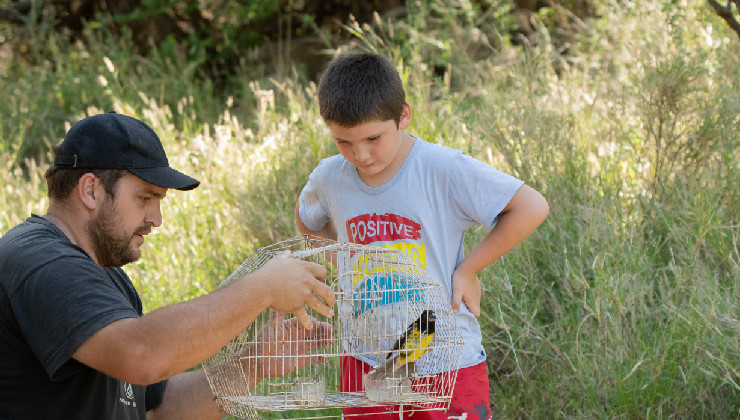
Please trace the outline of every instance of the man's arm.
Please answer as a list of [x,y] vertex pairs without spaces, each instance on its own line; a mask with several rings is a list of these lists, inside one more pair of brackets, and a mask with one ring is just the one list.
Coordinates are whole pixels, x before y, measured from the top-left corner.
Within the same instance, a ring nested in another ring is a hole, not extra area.
[[221,419],[225,414],[220,412],[204,371],[199,369],[198,371],[186,372],[176,375],[167,381],[162,402],[158,407],[147,412],[147,420],[175,419],[184,419],[188,418],[205,420],[212,419]]
[[334,295],[331,288],[322,282],[327,270],[320,265],[283,256],[279,256],[271,260],[259,269],[233,282],[225,287],[193,300],[158,309],[141,317],[120,319],[100,329],[78,348],[73,357],[84,364],[118,379],[135,384],[151,384],[170,377],[191,368],[214,354],[248,326],[267,306],[283,312],[293,312],[303,325],[313,325],[306,311],[306,305],[324,316],[333,316]]
[[300,217],[299,212],[299,203],[296,203],[295,212],[295,219],[298,229],[302,234],[307,235],[311,235],[320,237],[336,241],[337,239],[337,235],[336,230],[334,225],[331,221],[326,224],[322,229],[318,231],[314,231],[305,226]]
[[538,192],[525,184],[516,193],[499,215],[499,219],[493,228],[487,235],[457,266],[452,278],[452,307],[455,312],[459,311],[460,303],[464,301],[467,307],[476,317],[480,315],[481,286],[476,274],[481,270],[507,253],[529,236],[545,219],[549,212],[549,207],[544,197]]

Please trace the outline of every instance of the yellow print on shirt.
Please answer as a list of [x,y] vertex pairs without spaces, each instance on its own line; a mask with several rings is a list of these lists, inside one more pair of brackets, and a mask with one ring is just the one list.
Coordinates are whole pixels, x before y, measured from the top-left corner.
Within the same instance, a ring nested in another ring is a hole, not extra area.
[[[419,244],[405,243],[396,243],[379,246],[381,248],[392,249],[401,251],[407,257],[416,265],[425,271],[427,265],[426,254],[424,243]],[[354,275],[352,281],[353,288],[366,277],[371,274],[384,273],[384,267],[376,264],[377,261],[371,258],[366,258],[360,254],[353,263],[353,271],[358,274]]]

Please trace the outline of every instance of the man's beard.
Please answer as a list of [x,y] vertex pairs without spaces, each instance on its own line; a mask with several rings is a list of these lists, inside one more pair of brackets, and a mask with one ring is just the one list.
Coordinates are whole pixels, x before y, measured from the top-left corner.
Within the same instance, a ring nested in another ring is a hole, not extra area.
[[[90,235],[92,248],[99,265],[103,267],[120,267],[131,262],[135,261],[140,257],[141,253],[139,248],[131,245],[132,235],[127,235],[119,233],[121,229],[117,223],[118,217],[117,207],[113,201],[113,197],[109,196],[97,216],[88,222],[88,230]],[[145,234],[150,232],[151,227],[147,225],[139,227],[134,234]]]

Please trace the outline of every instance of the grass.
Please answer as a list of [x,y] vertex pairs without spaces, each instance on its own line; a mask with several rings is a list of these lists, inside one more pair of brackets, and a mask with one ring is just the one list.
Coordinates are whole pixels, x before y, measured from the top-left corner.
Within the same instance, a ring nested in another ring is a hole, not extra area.
[[[725,419],[740,417],[740,126],[739,41],[702,1],[638,2],[597,1],[599,16],[575,33],[567,55],[558,54],[555,37],[542,27],[536,44],[523,48],[511,46],[493,19],[471,15],[468,2],[434,2],[436,8],[419,9],[412,20],[351,27],[359,48],[377,50],[391,57],[402,72],[414,113],[410,131],[428,140],[456,147],[524,180],[547,196],[552,211],[543,225],[519,247],[480,274],[484,284],[482,324],[496,418],[692,418]],[[143,298],[146,310],[199,296],[213,289],[255,249],[298,234],[293,222],[294,200],[318,160],[335,153],[315,104],[315,86],[298,77],[276,81],[238,69],[226,91],[217,91],[183,55],[133,55],[127,37],[111,38],[90,29],[86,43],[67,44],[64,37],[38,29],[34,37],[45,53],[12,60],[0,78],[0,119],[2,170],[0,229],[3,233],[32,213],[44,214],[47,203],[43,179],[48,145],[60,141],[69,124],[90,113],[113,109],[145,119],[160,133],[172,165],[201,179],[203,186],[192,192],[170,191],[163,207],[165,224],[152,235],[141,261],[126,267]],[[473,228],[465,240],[471,247],[487,232]],[[457,19],[442,19],[433,11],[447,6]],[[484,58],[469,52],[487,50]]]

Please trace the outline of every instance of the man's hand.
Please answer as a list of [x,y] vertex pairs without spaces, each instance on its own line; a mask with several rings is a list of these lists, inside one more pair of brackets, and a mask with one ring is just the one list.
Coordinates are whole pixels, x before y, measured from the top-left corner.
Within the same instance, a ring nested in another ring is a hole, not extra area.
[[313,328],[313,322],[307,312],[308,306],[326,317],[330,317],[334,315],[333,307],[335,300],[332,288],[324,283],[326,275],[326,268],[318,264],[291,258],[289,251],[278,254],[265,264],[258,270],[269,283],[269,306],[277,311],[293,313],[304,328],[309,329]]
[[467,307],[476,317],[480,317],[481,285],[480,281],[475,273],[466,273],[458,268],[453,272],[452,279],[452,300],[451,304],[454,314],[459,312],[461,302],[464,302]]
[[327,356],[319,354],[308,354],[311,350],[328,345],[332,342],[333,327],[325,322],[321,322],[311,317],[312,328],[310,330],[303,327],[297,318],[284,319],[284,313],[273,311],[268,323],[258,332],[254,339],[254,345],[248,351],[251,357],[244,360],[252,366],[246,366],[246,371],[252,376],[260,380],[270,377],[278,377],[287,375],[310,365],[327,361]]

